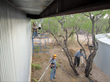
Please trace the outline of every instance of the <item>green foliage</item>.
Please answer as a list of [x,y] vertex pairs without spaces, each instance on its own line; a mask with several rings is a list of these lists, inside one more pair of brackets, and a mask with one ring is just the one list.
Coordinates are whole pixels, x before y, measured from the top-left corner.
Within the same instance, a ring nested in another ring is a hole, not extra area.
[[39,58],[41,58],[41,56],[36,56]]
[[[91,13],[93,17],[94,15],[95,19],[97,14],[98,15],[100,12],[102,16],[101,17],[96,23],[95,21],[95,31],[96,33],[98,29],[100,31],[97,33],[103,33],[107,30],[105,30],[107,26],[108,28],[108,18],[104,18],[104,17],[106,14],[110,14],[110,10],[101,10],[103,11],[97,11],[84,13],[89,16],[89,13]],[[83,23],[82,29],[89,32],[90,33],[91,33],[92,27],[92,23],[90,19],[90,18],[85,16],[85,23]]]
[[35,52],[39,52],[41,47],[39,46],[35,46],[34,49]]
[[33,63],[31,64],[32,68],[34,68],[34,64]]
[[57,67],[59,67],[60,66],[58,62],[56,62]]
[[35,65],[35,69],[41,69],[41,65]]
[[31,25],[32,27],[33,23],[36,23],[36,20],[35,19],[31,19]]
[[32,63],[32,65],[31,63],[32,69],[37,70],[41,69],[42,68],[41,65],[36,65]]
[[37,82],[39,81],[35,78],[32,78],[32,81]]
[[[64,28],[68,29],[69,32],[73,32],[74,34],[74,27],[76,27],[76,26],[81,29],[87,32],[91,33],[92,27],[92,23],[89,17],[86,17],[84,14],[80,13],[81,14],[77,13],[79,14],[69,15],[65,15],[65,17],[64,17],[66,21],[63,25]],[[43,21],[42,25],[43,31],[49,30],[57,36],[58,35],[64,35],[64,31],[62,29],[60,23],[56,20],[61,20],[63,16],[56,16],[58,17],[44,18]],[[101,29],[101,31],[97,33],[104,33],[106,28],[107,27],[109,26],[108,22],[108,18],[104,18],[106,19],[102,18],[107,14],[109,15],[110,13],[110,9],[106,10],[99,11],[89,12],[94,16],[95,16],[101,12],[102,12],[101,15],[102,13],[102,17],[95,23],[95,27],[97,27],[100,29]],[[32,19],[31,21],[31,25],[34,21],[35,22],[37,21]],[[88,11],[87,13],[84,13],[88,15],[89,15]],[[98,30],[95,28],[95,32],[96,31]],[[40,19],[37,20],[40,21]]]
[[47,21],[45,22],[43,22],[44,31],[45,30],[50,30],[52,33],[57,34],[58,34],[58,33],[60,29],[61,28],[59,23],[58,22],[55,17],[53,17],[49,18],[43,19]]

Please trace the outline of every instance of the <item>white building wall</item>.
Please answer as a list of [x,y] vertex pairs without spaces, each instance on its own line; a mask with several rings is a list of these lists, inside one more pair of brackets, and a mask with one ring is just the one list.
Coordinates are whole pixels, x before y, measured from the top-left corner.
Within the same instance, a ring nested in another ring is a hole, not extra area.
[[105,43],[101,41],[99,41],[105,38],[103,38],[99,40],[98,39],[97,40],[99,45],[97,53],[94,59],[94,61],[98,68],[100,69],[105,73],[110,76],[110,45],[106,43],[106,40]]
[[31,24],[30,19],[27,18],[25,14],[19,11],[13,7],[8,4],[3,1],[5,0],[0,0],[0,82],[28,82],[30,80],[30,76],[31,60],[31,29]]

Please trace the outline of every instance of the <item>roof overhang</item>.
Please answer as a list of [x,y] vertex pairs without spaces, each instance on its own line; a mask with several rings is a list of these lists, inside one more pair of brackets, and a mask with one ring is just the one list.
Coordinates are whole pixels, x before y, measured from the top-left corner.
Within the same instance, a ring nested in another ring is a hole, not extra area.
[[[86,12],[100,10],[106,9],[110,9],[110,0],[8,0],[8,1],[8,2],[12,4],[17,8],[21,10],[26,13],[27,17],[34,19],[36,19],[48,17],[57,16],[71,14]],[[7,0],[5,0],[6,2]]]

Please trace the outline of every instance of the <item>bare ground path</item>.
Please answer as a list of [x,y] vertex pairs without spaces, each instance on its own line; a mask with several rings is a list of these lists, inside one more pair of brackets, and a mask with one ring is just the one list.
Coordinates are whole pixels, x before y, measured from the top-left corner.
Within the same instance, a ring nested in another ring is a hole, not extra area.
[[[81,77],[75,75],[71,68],[70,69],[69,63],[66,56],[62,50],[60,46],[56,46],[54,53],[57,54],[57,59],[59,64],[62,65],[63,69],[68,73],[69,77],[69,79],[67,76],[61,69],[59,66],[57,69],[56,76],[57,80],[56,78],[54,82],[70,82],[70,78],[72,81],[73,82],[88,82],[88,80],[84,75],[84,66],[80,64],[80,67],[76,67],[76,68],[80,74]],[[32,70],[31,77],[31,79],[35,78],[36,79],[38,80],[41,76],[45,70],[45,69],[47,66],[49,60],[53,51],[54,47],[53,45],[50,45],[49,54],[49,55],[45,53],[38,53],[34,54],[34,56],[32,58],[32,63],[39,65],[41,65],[42,69],[38,70]],[[92,73],[91,77],[93,78],[98,82],[110,82],[110,77],[104,73],[93,64],[93,69],[91,73]],[[76,51],[80,49],[80,47],[75,40],[74,43],[69,46],[69,49],[73,51],[72,52],[73,54],[71,55],[74,55]],[[50,68],[49,68],[46,73],[44,77],[42,82],[51,82],[50,79]],[[80,42],[84,42],[83,44],[87,52],[87,54],[89,53],[86,45],[85,37],[81,35],[79,35],[80,41]],[[31,81],[31,82],[35,82],[32,80]],[[52,39],[50,42],[51,44],[51,41],[53,41]],[[73,56],[73,60],[74,62],[74,58]]]
[[[54,82],[72,82],[70,81],[75,82],[83,82],[81,78],[78,77],[80,76],[76,76],[70,67],[67,59],[65,54],[60,50],[62,49],[57,47],[55,50],[55,54],[57,54],[57,59],[59,64],[62,65],[63,69],[65,70],[68,75],[68,76],[62,71],[60,67],[57,68],[56,77],[57,79],[54,80]],[[35,59],[32,59],[36,61],[32,61],[36,64],[40,64],[42,67],[42,69],[38,70],[32,72],[32,77],[36,77],[34,78],[39,79],[41,75],[42,75],[45,70],[46,66],[47,68],[48,61],[51,56],[52,55],[42,54],[43,53],[39,54],[34,54],[33,58]],[[42,82],[51,82],[50,79],[50,68],[49,68],[46,73],[44,77]],[[76,70],[80,70],[78,71],[80,72],[83,70],[79,68]],[[52,53],[53,49],[50,49],[50,54]],[[40,55],[40,59],[39,57]],[[68,77],[69,75],[69,79]]]

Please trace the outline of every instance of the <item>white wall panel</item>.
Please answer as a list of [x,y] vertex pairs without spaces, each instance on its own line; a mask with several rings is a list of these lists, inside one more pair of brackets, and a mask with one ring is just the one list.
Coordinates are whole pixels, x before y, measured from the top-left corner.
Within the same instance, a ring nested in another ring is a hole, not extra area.
[[24,82],[28,82],[30,77],[31,58],[31,28],[31,24],[30,19],[27,18],[25,14],[19,11],[13,7],[6,3],[2,0],[0,0],[0,82],[7,82],[5,81],[11,82],[16,81],[14,82],[20,81]]
[[99,68],[105,73],[110,76],[110,45],[105,43],[98,40],[97,40],[99,45],[97,53],[94,59],[94,61],[98,68]]

